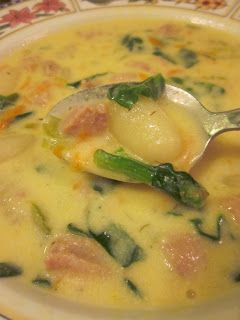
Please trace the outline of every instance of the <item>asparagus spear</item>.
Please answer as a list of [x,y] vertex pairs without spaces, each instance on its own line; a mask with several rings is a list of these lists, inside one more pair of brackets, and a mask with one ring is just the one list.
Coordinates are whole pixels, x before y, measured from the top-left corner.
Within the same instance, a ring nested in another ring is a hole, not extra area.
[[103,150],[99,149],[94,152],[94,161],[97,166],[104,169],[123,174],[136,182],[143,183],[164,191],[173,197],[173,198],[187,206],[198,209],[202,208],[205,204],[205,200],[208,195],[208,193],[204,187],[191,177],[191,175],[185,172],[175,171],[172,164],[168,163],[152,166],[136,160],[118,155],[114,155],[106,152]]

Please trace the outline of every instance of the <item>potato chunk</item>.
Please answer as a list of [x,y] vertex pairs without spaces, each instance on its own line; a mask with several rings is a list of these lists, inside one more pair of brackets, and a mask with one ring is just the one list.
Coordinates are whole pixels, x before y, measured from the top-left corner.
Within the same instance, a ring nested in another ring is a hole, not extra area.
[[133,153],[145,160],[151,163],[170,162],[177,158],[181,150],[181,139],[178,131],[174,123],[163,110],[158,103],[152,102],[147,99],[141,99],[141,101],[134,106],[131,110],[129,110],[116,104],[113,104],[110,109],[109,126],[112,133],[119,142]]

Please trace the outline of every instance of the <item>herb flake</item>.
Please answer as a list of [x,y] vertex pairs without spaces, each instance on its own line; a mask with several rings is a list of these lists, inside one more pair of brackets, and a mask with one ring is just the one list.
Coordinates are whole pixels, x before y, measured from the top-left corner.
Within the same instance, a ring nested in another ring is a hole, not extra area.
[[0,262],[0,278],[8,277],[12,277],[21,275],[23,272],[21,267],[17,266],[17,265],[12,263]]
[[33,203],[31,205],[31,209],[33,220],[35,223],[43,233],[47,235],[51,234],[51,229],[48,225],[47,220],[43,212],[39,206],[37,204]]
[[19,98],[19,94],[17,93],[13,93],[13,94],[6,96],[0,95],[0,110],[2,110],[7,107],[15,104],[15,103],[18,99]]
[[40,277],[36,277],[36,278],[32,280],[32,283],[35,285],[45,288],[50,288],[52,285],[51,280],[46,278]]
[[129,51],[140,50],[144,49],[143,48],[143,42],[142,38],[134,36],[127,34],[122,39],[121,44],[126,47]]
[[202,219],[197,218],[195,219],[191,219],[190,222],[192,223],[196,230],[199,234],[200,235],[212,241],[220,242],[221,241],[222,225],[224,218],[222,215],[219,215],[216,220],[216,234],[211,234],[204,231],[202,227],[203,223]]
[[143,296],[141,292],[135,284],[130,280],[126,278],[124,278],[124,282],[127,287],[133,294],[139,298],[143,298]]

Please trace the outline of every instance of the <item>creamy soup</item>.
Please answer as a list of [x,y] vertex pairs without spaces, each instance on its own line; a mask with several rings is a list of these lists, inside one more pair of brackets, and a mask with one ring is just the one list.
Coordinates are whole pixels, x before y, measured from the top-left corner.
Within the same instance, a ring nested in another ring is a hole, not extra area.
[[[105,105],[87,106],[80,128],[75,131],[75,123],[53,121],[49,127],[44,120],[51,108],[60,100],[78,91],[102,85],[123,82],[142,82],[154,75],[162,74],[166,82],[185,89],[196,97],[211,111],[219,112],[232,109],[240,104],[240,94],[238,86],[240,78],[239,37],[221,31],[187,23],[152,20],[105,21],[100,24],[88,24],[75,27],[44,38],[27,45],[0,61],[0,145],[1,149],[0,158],[0,277],[16,277],[32,286],[82,303],[119,308],[147,308],[151,307],[174,308],[199,304],[228,293],[240,285],[240,149],[239,132],[226,133],[218,137],[212,142],[203,158],[192,168],[192,162],[201,149],[206,136],[192,116],[164,99],[150,103],[151,99],[143,97],[129,110],[113,101],[106,101],[108,115],[106,119]],[[184,171],[183,175],[201,189],[204,200],[200,205],[192,206],[179,200],[178,194],[139,183],[128,183],[105,178],[84,172],[92,165],[99,172],[94,161],[94,152],[99,149],[125,160],[136,161],[150,168],[169,162],[174,174]]]

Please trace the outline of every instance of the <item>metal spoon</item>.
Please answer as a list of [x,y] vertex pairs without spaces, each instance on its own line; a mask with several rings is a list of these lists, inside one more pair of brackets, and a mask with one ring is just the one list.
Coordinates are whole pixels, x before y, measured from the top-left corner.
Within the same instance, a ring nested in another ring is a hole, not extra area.
[[[189,93],[180,88],[170,85],[165,85],[165,94],[168,99],[180,105],[193,114],[199,122],[206,133],[206,142],[203,149],[195,159],[193,164],[202,157],[209,143],[213,138],[222,133],[233,130],[240,130],[240,109],[236,109],[225,112],[221,112],[217,113],[208,111],[198,100]],[[104,85],[106,86],[97,87],[81,91],[69,96],[58,103],[54,107],[49,113],[48,116],[53,116],[60,119],[64,118],[65,114],[74,109],[86,105],[86,102],[92,101],[96,101],[100,99],[106,98],[108,90],[112,85]]]

